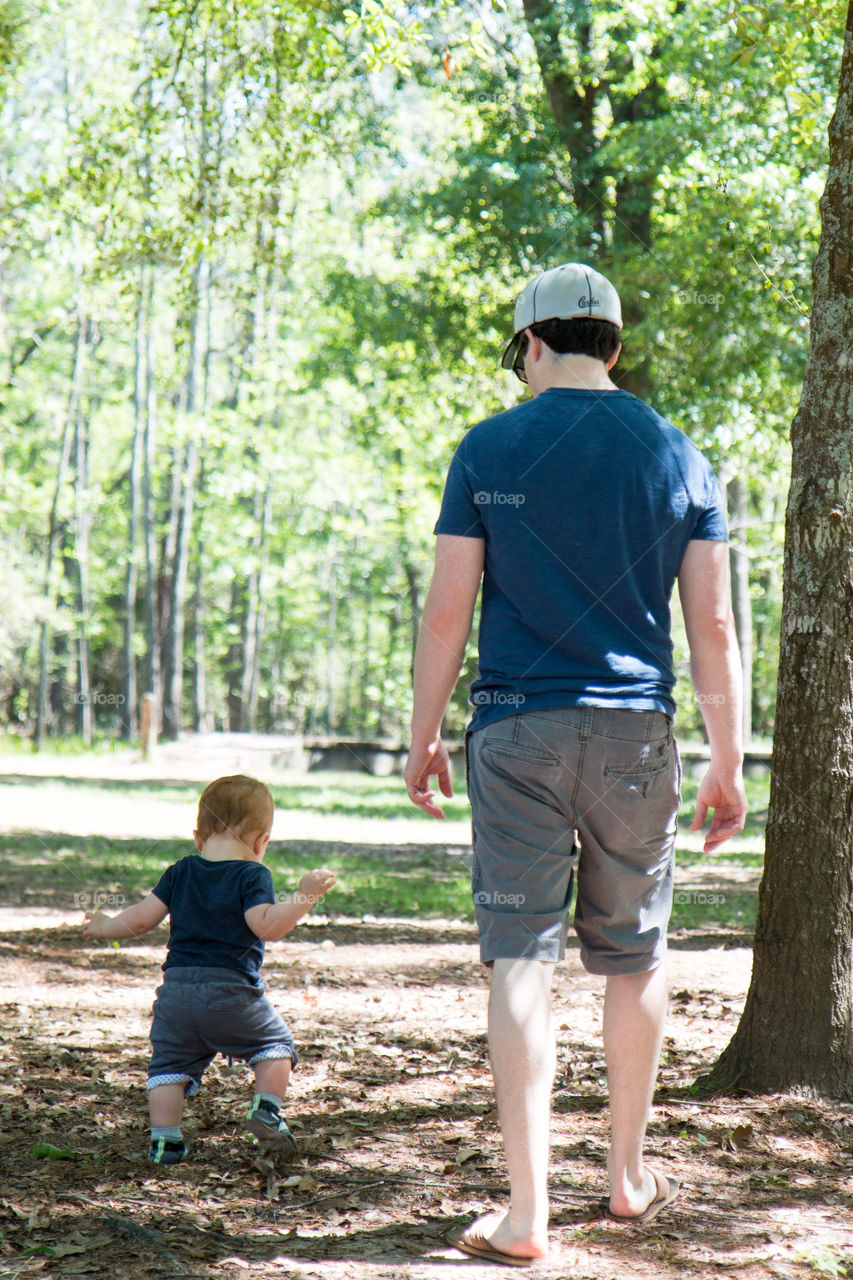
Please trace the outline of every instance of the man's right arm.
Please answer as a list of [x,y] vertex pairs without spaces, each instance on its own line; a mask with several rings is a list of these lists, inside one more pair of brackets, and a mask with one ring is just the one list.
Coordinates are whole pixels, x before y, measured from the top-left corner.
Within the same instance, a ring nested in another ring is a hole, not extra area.
[[712,823],[703,848],[710,853],[743,828],[746,814],[746,798],[743,785],[742,701],[743,695],[742,672],[730,600],[727,542],[696,539],[689,542],[677,577],[690,654],[692,679],[708,735],[711,757],[710,766],[698,789],[696,812],[690,829],[702,827],[709,809],[713,809]]

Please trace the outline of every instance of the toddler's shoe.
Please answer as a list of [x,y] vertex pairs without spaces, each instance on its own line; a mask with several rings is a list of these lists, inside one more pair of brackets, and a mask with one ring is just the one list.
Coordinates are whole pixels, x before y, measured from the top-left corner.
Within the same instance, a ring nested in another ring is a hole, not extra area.
[[188,1153],[187,1148],[183,1141],[162,1137],[151,1140],[149,1147],[149,1159],[152,1163],[170,1165],[176,1164],[184,1160]]
[[254,1100],[246,1117],[246,1128],[256,1136],[264,1147],[294,1156],[298,1153],[297,1145],[278,1107],[264,1098]]

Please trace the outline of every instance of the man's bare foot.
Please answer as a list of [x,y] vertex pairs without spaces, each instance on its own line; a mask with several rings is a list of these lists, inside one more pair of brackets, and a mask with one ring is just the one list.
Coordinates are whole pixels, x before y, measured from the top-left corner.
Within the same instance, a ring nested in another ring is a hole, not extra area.
[[480,1217],[463,1230],[450,1235],[451,1242],[459,1248],[473,1256],[513,1265],[524,1266],[546,1256],[548,1252],[547,1232],[530,1231],[522,1235],[514,1234],[511,1229],[508,1214],[493,1213]]
[[653,1169],[646,1167],[643,1172],[642,1184],[638,1187],[634,1187],[626,1181],[611,1193],[609,1207],[611,1216],[623,1220],[649,1221],[676,1198],[680,1189],[678,1180],[664,1175]]

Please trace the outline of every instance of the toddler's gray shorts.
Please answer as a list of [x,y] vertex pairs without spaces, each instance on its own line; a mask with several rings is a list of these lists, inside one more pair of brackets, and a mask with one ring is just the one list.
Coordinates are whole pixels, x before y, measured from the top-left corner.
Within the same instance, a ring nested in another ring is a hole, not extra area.
[[197,1092],[204,1072],[217,1053],[244,1060],[251,1066],[264,1059],[289,1058],[295,1068],[297,1056],[290,1030],[264,995],[266,984],[253,985],[248,977],[235,970],[219,967],[174,967],[164,970],[164,983],[157,989],[150,1035],[153,1051],[148,1073],[148,1090],[164,1084],[185,1083],[187,1095]]

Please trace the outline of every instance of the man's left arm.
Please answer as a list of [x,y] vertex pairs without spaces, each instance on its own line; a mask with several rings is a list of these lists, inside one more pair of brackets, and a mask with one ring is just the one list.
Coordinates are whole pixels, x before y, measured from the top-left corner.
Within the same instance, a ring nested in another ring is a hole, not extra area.
[[413,803],[432,816],[443,818],[445,813],[434,800],[434,793],[429,787],[429,777],[437,776],[441,793],[449,798],[452,794],[448,754],[441,740],[441,727],[444,715],[462,668],[484,565],[485,540],[480,538],[438,534],[434,572],[421,622],[414,664],[414,699],[411,747],[404,775],[408,794]]

